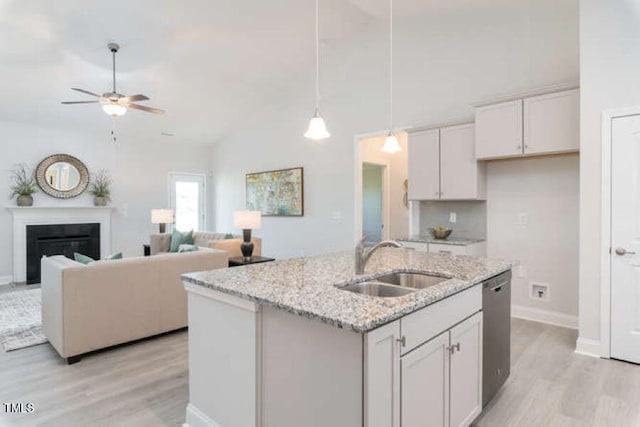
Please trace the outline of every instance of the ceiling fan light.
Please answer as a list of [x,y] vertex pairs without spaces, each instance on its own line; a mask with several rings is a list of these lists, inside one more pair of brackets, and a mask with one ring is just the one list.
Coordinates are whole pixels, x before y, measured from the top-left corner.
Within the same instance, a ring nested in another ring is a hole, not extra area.
[[107,103],[102,106],[104,112],[109,115],[113,117],[118,117],[123,115],[127,112],[127,108],[125,106],[117,104],[118,103]]
[[399,143],[395,135],[390,131],[384,142],[384,143],[381,149],[382,152],[393,154],[402,151],[402,148]]
[[307,138],[314,140],[321,140],[330,137],[330,134],[327,129],[324,119],[320,115],[318,111],[316,112],[310,121],[308,129],[304,135]]

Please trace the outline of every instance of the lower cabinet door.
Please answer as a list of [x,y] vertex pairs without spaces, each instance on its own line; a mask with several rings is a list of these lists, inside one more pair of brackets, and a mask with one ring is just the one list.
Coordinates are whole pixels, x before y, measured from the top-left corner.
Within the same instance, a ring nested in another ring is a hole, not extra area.
[[449,426],[449,332],[447,331],[429,341],[401,358],[401,427],[416,427]]
[[450,373],[450,423],[451,427],[468,426],[479,415],[482,409],[482,312],[478,312],[450,330],[451,350]]

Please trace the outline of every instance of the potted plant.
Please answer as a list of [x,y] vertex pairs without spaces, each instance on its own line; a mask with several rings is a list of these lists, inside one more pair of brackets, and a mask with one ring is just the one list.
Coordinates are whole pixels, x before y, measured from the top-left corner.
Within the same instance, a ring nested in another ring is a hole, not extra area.
[[11,172],[13,184],[10,188],[11,190],[11,194],[10,198],[16,197],[17,205],[20,206],[33,206],[33,199],[32,195],[37,192],[37,185],[32,173],[28,169],[27,164],[17,164]]
[[110,190],[111,185],[112,181],[109,171],[103,169],[94,174],[91,184],[90,192],[94,197],[94,206],[105,206],[111,201]]

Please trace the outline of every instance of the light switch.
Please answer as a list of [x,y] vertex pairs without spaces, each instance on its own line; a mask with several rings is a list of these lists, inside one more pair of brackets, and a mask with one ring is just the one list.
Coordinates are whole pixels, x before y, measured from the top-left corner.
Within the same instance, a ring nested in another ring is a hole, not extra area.
[[449,222],[452,223],[456,223],[457,221],[457,213],[455,212],[450,212],[449,218]]
[[519,212],[517,221],[518,225],[522,225],[524,226],[528,225],[528,213],[520,213]]

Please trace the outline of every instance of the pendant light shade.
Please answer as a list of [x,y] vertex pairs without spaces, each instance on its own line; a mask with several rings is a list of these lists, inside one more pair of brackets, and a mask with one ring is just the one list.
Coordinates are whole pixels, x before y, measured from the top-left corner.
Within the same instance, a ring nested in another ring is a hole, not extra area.
[[393,154],[402,151],[402,149],[393,131],[393,0],[390,0],[389,29],[390,27],[389,36],[390,40],[389,45],[389,116],[389,132],[381,149],[381,152]]
[[396,153],[402,151],[402,149],[396,136],[390,131],[385,140],[383,145],[381,149],[382,152],[391,154]]
[[321,140],[330,137],[330,134],[327,129],[324,120],[317,109],[315,113],[310,121],[308,129],[304,135],[307,138],[314,140]]
[[315,0],[316,36],[316,80],[315,84],[316,94],[316,106],[314,115],[310,121],[308,129],[304,136],[307,138],[314,140],[320,140],[328,138],[330,134],[327,129],[324,120],[319,112],[319,100],[320,96],[319,91],[319,50],[320,46],[319,41],[319,0]]

